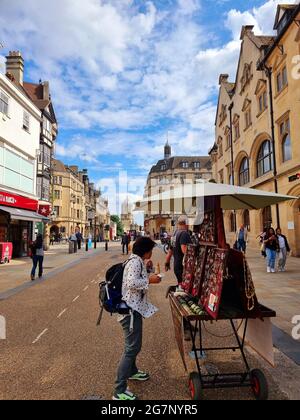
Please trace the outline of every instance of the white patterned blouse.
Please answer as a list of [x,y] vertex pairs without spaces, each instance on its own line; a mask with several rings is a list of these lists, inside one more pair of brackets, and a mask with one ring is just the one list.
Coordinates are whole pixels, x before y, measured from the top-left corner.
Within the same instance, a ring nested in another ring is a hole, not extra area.
[[135,311],[139,312],[144,318],[149,318],[159,310],[147,300],[147,294],[149,287],[149,283],[147,271],[144,263],[141,257],[134,254],[129,258],[124,270],[122,291],[123,299],[129,307]]

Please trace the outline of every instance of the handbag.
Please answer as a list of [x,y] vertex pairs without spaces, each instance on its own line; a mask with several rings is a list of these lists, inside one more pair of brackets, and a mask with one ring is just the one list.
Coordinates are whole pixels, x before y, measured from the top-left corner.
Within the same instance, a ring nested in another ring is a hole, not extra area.
[[265,252],[266,250],[266,245],[263,243],[262,242],[261,248],[261,252]]

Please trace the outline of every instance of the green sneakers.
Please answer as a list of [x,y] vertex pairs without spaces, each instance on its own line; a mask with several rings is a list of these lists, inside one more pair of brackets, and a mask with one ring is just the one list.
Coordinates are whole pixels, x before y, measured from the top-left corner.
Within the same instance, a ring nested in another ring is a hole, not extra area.
[[141,381],[145,381],[149,380],[150,376],[149,374],[142,371],[138,371],[136,374],[129,378],[129,380]]
[[128,390],[127,389],[124,393],[118,394],[113,396],[113,400],[128,401],[132,401],[137,400],[137,396],[136,396]]

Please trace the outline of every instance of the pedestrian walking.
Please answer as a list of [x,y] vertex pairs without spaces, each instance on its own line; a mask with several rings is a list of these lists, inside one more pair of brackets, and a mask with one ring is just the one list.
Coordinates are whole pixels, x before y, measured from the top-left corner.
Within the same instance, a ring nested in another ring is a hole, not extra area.
[[133,246],[133,253],[126,265],[124,270],[122,290],[123,300],[130,309],[129,315],[120,315],[118,319],[123,329],[125,341],[125,349],[118,369],[113,400],[135,400],[138,398],[127,389],[127,381],[146,381],[150,378],[149,374],[138,369],[136,365],[136,359],[142,348],[143,324],[143,318],[149,318],[155,314],[158,309],[147,300],[147,292],[149,288],[149,284],[157,284],[161,282],[161,277],[154,274],[148,276],[145,261],[150,260],[152,256],[152,251],[156,244],[149,238],[142,237],[137,239]]
[[31,280],[34,281],[35,279],[35,275],[37,267],[38,265],[39,267],[38,277],[41,278],[43,274],[43,265],[44,257],[43,240],[43,236],[40,234],[38,234],[35,242],[33,242],[30,248],[31,248],[32,258],[33,265],[31,273]]
[[278,265],[278,271],[282,272],[286,271],[286,265],[288,253],[290,252],[290,247],[287,239],[285,235],[283,235],[281,229],[277,227],[276,233],[279,245]]
[[171,258],[174,257],[174,272],[177,278],[178,284],[181,284],[183,280],[182,278],[183,274],[183,260],[186,253],[188,244],[192,243],[190,235],[188,232],[188,222],[186,216],[181,216],[178,221],[177,231],[173,237],[171,243],[172,241],[171,247],[167,255],[165,266],[166,271],[170,270],[170,266]]
[[246,227],[242,224],[240,228],[236,233],[236,249],[241,252],[245,253],[248,240],[248,232]]
[[122,252],[124,256],[126,250],[126,252],[127,256],[129,252],[129,241],[130,243],[129,235],[126,233],[125,232],[122,236],[121,244],[122,246]]
[[76,228],[76,233],[75,233],[77,241],[78,250],[82,249],[81,248],[81,245],[83,241],[83,237],[81,232],[80,231],[79,227]]
[[267,255],[266,252],[266,247],[264,241],[268,231],[268,228],[265,228],[264,231],[259,234],[256,238],[257,239],[259,239],[260,248],[261,252],[261,254],[265,259]]
[[267,273],[275,273],[276,256],[278,251],[279,251],[279,244],[278,239],[273,228],[269,228],[265,238],[264,243],[266,247],[267,263]]

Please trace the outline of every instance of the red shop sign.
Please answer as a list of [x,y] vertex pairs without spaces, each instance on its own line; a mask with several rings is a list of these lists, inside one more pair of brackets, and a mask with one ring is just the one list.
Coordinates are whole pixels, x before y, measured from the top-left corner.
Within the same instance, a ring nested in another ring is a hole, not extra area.
[[0,191],[0,205],[5,206],[23,209],[32,211],[37,212],[38,208],[38,201],[25,197],[5,192]]

